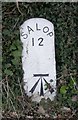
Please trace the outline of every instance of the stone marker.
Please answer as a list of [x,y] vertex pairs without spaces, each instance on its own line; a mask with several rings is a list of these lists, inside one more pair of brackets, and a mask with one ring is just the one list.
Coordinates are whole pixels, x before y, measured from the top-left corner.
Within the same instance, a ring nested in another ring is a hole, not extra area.
[[20,34],[21,40],[23,44],[22,59],[22,63],[24,72],[24,76],[23,79],[25,83],[25,84],[24,88],[28,96],[31,96],[32,100],[35,101],[39,102],[42,98],[46,98],[44,99],[51,98],[49,99],[53,100],[55,95],[56,95],[56,68],[55,55],[55,51],[54,34],[54,28],[53,24],[49,21],[45,19],[41,18],[33,18],[26,21],[21,25],[20,30]]

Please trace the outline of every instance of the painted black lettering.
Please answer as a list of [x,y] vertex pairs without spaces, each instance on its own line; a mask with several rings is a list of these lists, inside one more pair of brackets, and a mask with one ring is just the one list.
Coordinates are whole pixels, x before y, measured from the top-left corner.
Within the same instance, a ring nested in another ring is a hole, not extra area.
[[42,77],[41,79],[41,85],[40,96],[44,96],[43,86]]
[[46,33],[50,30],[49,29],[46,25],[43,29],[43,32]]
[[34,38],[32,38],[32,46],[34,46]]
[[38,80],[34,85],[29,92],[33,93],[35,90],[40,80],[40,77]]
[[28,35],[23,32],[21,32],[21,36],[25,39],[27,39]]
[[34,31],[31,27],[27,26],[29,34],[30,34],[31,30],[33,33]]
[[38,41],[40,41],[39,44],[39,46],[43,46],[42,41],[43,43],[43,38],[39,38]]
[[51,32],[46,35],[49,35],[51,38],[53,36],[53,32]]
[[[42,41],[43,43],[43,38],[40,38],[38,39],[39,43],[38,45],[40,46],[44,46],[43,45]],[[32,46],[35,46],[35,41],[33,37],[32,40]]]
[[36,30],[42,30],[40,29],[39,28],[37,22],[36,24]]
[[48,77],[50,75],[48,74],[33,74],[33,77]]

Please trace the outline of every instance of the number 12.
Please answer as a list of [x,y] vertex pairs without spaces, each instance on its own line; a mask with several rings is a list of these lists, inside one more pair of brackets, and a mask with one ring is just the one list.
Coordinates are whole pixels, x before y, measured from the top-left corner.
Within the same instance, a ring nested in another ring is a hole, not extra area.
[[[38,46],[43,46],[43,38],[38,38],[39,44],[38,42]],[[32,40],[32,46],[35,46],[35,41],[33,37]]]

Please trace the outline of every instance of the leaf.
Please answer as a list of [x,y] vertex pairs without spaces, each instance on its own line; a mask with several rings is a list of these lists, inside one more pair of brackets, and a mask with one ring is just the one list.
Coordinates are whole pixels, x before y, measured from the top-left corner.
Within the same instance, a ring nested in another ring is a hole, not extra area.
[[67,90],[67,86],[62,86],[60,89],[60,93],[62,94],[66,94]]
[[17,50],[15,51],[13,51],[12,54],[15,58],[17,58],[21,56],[21,52]]
[[5,69],[4,72],[7,76],[8,75],[12,76],[13,74],[13,72],[11,70]]
[[10,35],[10,30],[6,29],[4,29],[3,32],[5,35]]
[[13,65],[18,65],[19,63],[19,59],[16,59],[16,58],[12,60]]
[[10,50],[16,50],[16,46],[15,45],[11,45]]
[[76,85],[76,81],[71,75],[71,79],[70,84],[72,85]]

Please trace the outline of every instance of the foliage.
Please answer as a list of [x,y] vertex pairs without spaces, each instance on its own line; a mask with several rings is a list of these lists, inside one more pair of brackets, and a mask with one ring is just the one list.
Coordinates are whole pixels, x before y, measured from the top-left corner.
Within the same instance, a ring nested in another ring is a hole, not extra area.
[[22,45],[20,41],[19,27],[24,21],[30,18],[37,17],[39,17],[47,19],[53,23],[54,24],[55,34],[55,43],[56,51],[57,79],[57,91],[56,102],[51,105],[58,104],[56,108],[56,109],[61,106],[69,106],[73,109],[77,108],[78,104],[77,100],[73,101],[72,102],[72,98],[75,94],[77,97],[78,93],[78,89],[77,85],[78,83],[77,78],[78,80],[78,73],[77,75],[78,69],[78,49],[77,45],[78,41],[77,31],[77,23],[78,19],[77,14],[78,6],[77,8],[78,3],[52,3],[45,2],[41,3],[35,3],[37,2],[31,3],[27,3],[25,2],[19,3],[19,7],[16,6],[16,3],[9,3],[5,2],[7,3],[2,3],[2,23],[3,27],[2,36],[3,40],[2,43],[3,49],[2,47],[3,53],[2,55],[3,57],[2,63],[3,67],[2,69],[3,73],[3,110],[7,111],[7,109],[11,111],[15,111],[19,109],[21,110],[21,106],[23,107],[22,105],[24,102],[21,105],[19,102],[19,96],[23,96],[23,82],[22,80],[23,76],[22,63],[21,59],[22,49]]

